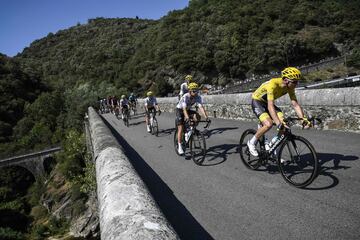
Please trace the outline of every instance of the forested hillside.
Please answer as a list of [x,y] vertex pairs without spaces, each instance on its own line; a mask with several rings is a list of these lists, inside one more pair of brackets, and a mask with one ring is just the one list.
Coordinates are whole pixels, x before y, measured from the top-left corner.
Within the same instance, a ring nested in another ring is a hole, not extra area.
[[259,74],[279,69],[288,65],[301,65],[320,60],[327,57],[340,55],[358,48],[360,41],[360,1],[327,0],[321,1],[276,0],[272,1],[258,0],[251,1],[243,0],[238,1],[232,0],[192,0],[186,9],[171,12],[158,21],[153,21],[130,19],[92,19],[86,24],[75,26],[69,29],[60,31],[35,42],[17,57],[23,64],[39,72],[46,82],[59,86],[72,86],[91,81],[101,94],[105,94],[107,88],[112,85],[125,91],[137,90],[141,92],[151,87],[161,95],[165,95],[181,82],[184,74],[191,72],[203,83],[225,84],[233,79],[243,79],[252,73]]
[[[6,213],[8,218],[21,216],[23,220],[19,227],[8,221],[0,221],[0,239],[43,239],[53,235],[66,233],[74,218],[83,212],[89,192],[94,191],[94,169],[86,152],[83,133],[84,114],[88,106],[95,106],[99,96],[128,94],[132,91],[141,96],[151,88],[159,97],[176,92],[185,75],[191,73],[197,82],[222,85],[256,75],[277,71],[288,65],[294,66],[306,64],[330,57],[348,54],[347,65],[360,68],[360,0],[271,0],[191,0],[185,9],[173,11],[158,20],[149,20],[121,18],[111,19],[99,18],[91,19],[86,23],[53,33],[35,41],[21,53],[12,58],[0,54],[0,158],[60,144],[64,151],[56,157],[57,164],[49,182],[44,185],[38,182],[29,187],[34,179],[17,169],[1,169],[0,180],[0,214]],[[71,215],[65,215],[63,219],[54,218],[41,201],[50,200],[56,205],[64,199],[71,199],[70,209],[63,208]],[[20,189],[15,189],[16,184],[22,185]]]
[[2,143],[10,140],[10,137],[13,133],[12,129],[23,116],[24,107],[35,100],[42,90],[46,90],[39,80],[39,77],[30,70],[28,74],[24,73],[21,69],[18,62],[16,60],[9,58],[4,55],[0,54],[0,143]]

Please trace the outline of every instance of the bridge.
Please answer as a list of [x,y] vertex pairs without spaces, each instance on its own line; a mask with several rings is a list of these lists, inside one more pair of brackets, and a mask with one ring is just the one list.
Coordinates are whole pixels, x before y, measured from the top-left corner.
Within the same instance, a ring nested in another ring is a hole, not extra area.
[[[178,156],[174,152],[173,139],[175,114],[170,111],[174,106],[174,98],[158,99],[163,109],[169,111],[158,117],[160,132],[158,137],[148,134],[144,122],[144,118],[141,114],[131,119],[129,128],[111,114],[104,114],[101,120],[93,110],[89,110],[89,116],[92,139],[102,132],[106,139],[95,141],[94,148],[96,162],[101,233],[102,239],[126,239],[120,235],[132,230],[135,236],[141,232],[150,231],[146,226],[152,225],[164,232],[170,232],[171,236],[156,239],[355,239],[359,239],[360,213],[359,197],[360,169],[359,132],[360,124],[360,102],[355,97],[359,95],[360,87],[351,89],[307,90],[298,93],[298,98],[306,110],[317,116],[322,117],[326,131],[314,129],[305,131],[298,128],[293,129],[294,133],[305,137],[314,145],[321,165],[321,170],[314,182],[305,189],[297,189],[286,184],[277,170],[276,166],[271,166],[261,171],[251,171],[245,168],[240,159],[237,147],[241,133],[247,128],[256,128],[256,121],[251,120],[248,108],[248,95],[239,94],[205,97],[209,112],[223,118],[212,118],[212,125],[207,138],[207,155],[203,166],[197,166],[190,159]],[[152,217],[156,214],[161,221],[150,224],[134,224],[136,229],[130,227],[139,218],[142,212],[147,212],[148,207],[152,209]],[[148,191],[145,200],[138,199],[131,201],[132,194],[129,187],[135,185],[141,180],[140,187],[133,187],[136,196],[139,192]],[[142,180],[125,178],[131,167]],[[115,147],[115,143],[108,140],[104,128],[108,128],[108,132],[120,147]],[[288,104],[285,100],[278,102],[284,107]],[[129,161],[129,165],[124,166],[122,161]],[[292,111],[284,108],[287,113],[291,115]],[[140,239],[128,235],[128,239]],[[138,210],[133,212],[125,209],[134,209]],[[152,207],[158,208],[158,214]]]
[[31,172],[34,177],[38,180],[40,179],[44,179],[46,175],[46,173],[44,165],[45,160],[53,156],[55,152],[61,151],[61,147],[55,147],[53,148],[52,148],[33,153],[16,156],[0,160],[0,168],[5,167],[15,166],[19,166],[24,168]]

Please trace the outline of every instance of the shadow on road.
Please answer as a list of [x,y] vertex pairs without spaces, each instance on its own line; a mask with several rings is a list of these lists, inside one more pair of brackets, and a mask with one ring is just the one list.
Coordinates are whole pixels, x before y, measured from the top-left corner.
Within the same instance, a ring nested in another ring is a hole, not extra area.
[[197,221],[180,201],[176,198],[171,190],[167,185],[145,161],[109,123],[104,118],[104,121],[120,144],[124,149],[126,154],[131,162],[131,163],[148,188],[160,208],[181,239],[204,239],[209,240],[214,239]]
[[[310,186],[305,189],[314,190],[321,190],[328,189],[334,187],[339,184],[339,179],[335,176],[334,175],[334,170],[345,170],[351,168],[351,167],[343,165],[341,165],[342,160],[343,161],[354,161],[359,159],[359,157],[350,155],[348,156],[342,154],[334,153],[317,153],[318,159],[320,166],[319,174],[318,176]],[[321,177],[326,177],[327,181],[324,180],[316,182]],[[331,163],[332,161],[332,165],[331,167]]]
[[220,144],[222,145],[213,146],[208,149],[207,150],[205,160],[202,164],[202,166],[211,166],[220,164],[226,161],[228,156],[228,155],[232,154],[237,153],[237,144]]
[[205,136],[210,137],[212,135],[218,134],[222,134],[225,131],[238,129],[238,127],[227,127],[225,128],[220,128],[208,129],[204,130],[204,132]]
[[146,115],[143,113],[137,113],[136,115],[132,115],[130,116],[130,120],[134,119],[138,119],[143,117]]
[[144,121],[139,121],[135,122],[131,122],[130,121],[129,126],[131,126],[139,125],[146,122]]
[[162,137],[170,135],[174,132],[175,132],[175,128],[169,128],[171,129],[167,129],[159,130],[158,137]]

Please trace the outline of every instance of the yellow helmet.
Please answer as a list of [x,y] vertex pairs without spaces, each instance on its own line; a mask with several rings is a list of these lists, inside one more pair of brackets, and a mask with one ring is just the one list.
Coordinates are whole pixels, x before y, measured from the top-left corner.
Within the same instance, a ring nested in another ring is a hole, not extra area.
[[153,92],[152,91],[148,91],[150,92],[147,92],[147,95],[148,97],[153,96]]
[[300,70],[296,69],[298,68],[292,67],[288,67],[286,68],[282,71],[281,72],[281,77],[283,78],[287,78],[291,80],[295,80],[297,81],[301,79],[301,74]]
[[188,88],[190,91],[197,90],[198,90],[198,84],[194,82],[191,82],[188,86]]
[[127,96],[123,95],[122,94],[121,99],[123,99]]
[[185,78],[186,81],[191,82],[193,81],[193,79],[192,75],[186,75]]

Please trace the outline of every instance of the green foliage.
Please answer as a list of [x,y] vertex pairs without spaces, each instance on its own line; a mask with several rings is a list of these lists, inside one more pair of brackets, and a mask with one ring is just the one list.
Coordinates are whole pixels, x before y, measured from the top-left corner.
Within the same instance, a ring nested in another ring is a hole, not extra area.
[[34,207],[31,209],[31,213],[30,215],[34,218],[34,222],[35,221],[42,219],[45,219],[43,218],[47,217],[48,213],[47,209],[44,207],[40,205],[38,205]]
[[353,67],[360,68],[360,47],[356,47],[358,48],[353,49],[353,51],[350,56],[349,56],[347,60],[347,64],[349,67]]
[[4,228],[0,227],[0,239],[5,240],[21,240],[25,239],[25,237],[23,233],[16,231],[10,228]]
[[31,235],[31,239],[38,240],[46,239],[51,236],[62,235],[67,232],[67,231],[69,227],[69,222],[66,220],[61,218],[51,217],[47,223],[41,224],[37,224],[32,227],[30,235]]
[[27,170],[23,168],[19,167],[8,167],[6,168],[2,168],[0,172],[0,180],[1,184],[0,191],[1,192],[0,197],[0,202],[9,201],[20,198],[26,194],[27,190],[34,181],[35,180],[31,173]]
[[[17,59],[25,66],[38,72],[45,81],[58,88],[68,89],[66,94],[72,96],[67,100],[76,102],[79,97],[83,99],[78,106],[73,106],[68,115],[74,116],[73,112],[84,108],[81,103],[94,104],[98,97],[120,93],[116,89],[124,88],[121,94],[132,91],[143,93],[150,88],[162,97],[178,88],[179,81],[169,83],[168,76],[175,72],[179,75],[197,71],[206,78],[204,83],[213,83],[221,75],[225,80],[221,84],[228,84],[230,79],[244,79],[248,73],[260,74],[279,69],[289,65],[301,65],[317,61],[326,57],[340,55],[333,43],[339,43],[354,46],[360,42],[360,18],[358,14],[360,8],[357,1],[347,1],[345,5],[340,1],[327,0],[321,1],[300,0],[288,1],[279,0],[269,1],[257,0],[253,1],[215,0],[192,0],[184,10],[172,11],[158,21],[127,19],[108,19],[100,18],[89,20],[88,24],[75,26],[34,42]],[[79,126],[79,122],[70,120],[68,124]],[[166,68],[166,74],[158,74]]]
[[28,192],[29,192],[28,198],[28,202],[33,206],[35,206],[39,204],[41,197],[44,192],[46,188],[46,187],[42,181],[37,181],[29,188]]
[[12,133],[12,129],[21,118],[23,115],[23,108],[26,103],[34,101],[40,91],[43,87],[40,82],[37,76],[33,76],[25,73],[21,68],[19,62],[14,59],[12,59],[0,54],[0,125],[0,143],[3,142],[9,141]]
[[64,176],[68,179],[71,180],[77,176],[83,174],[83,169],[85,166],[86,147],[84,135],[74,130],[69,130],[66,135],[66,139],[63,143],[63,151],[57,155],[57,161],[59,164],[59,169]]

